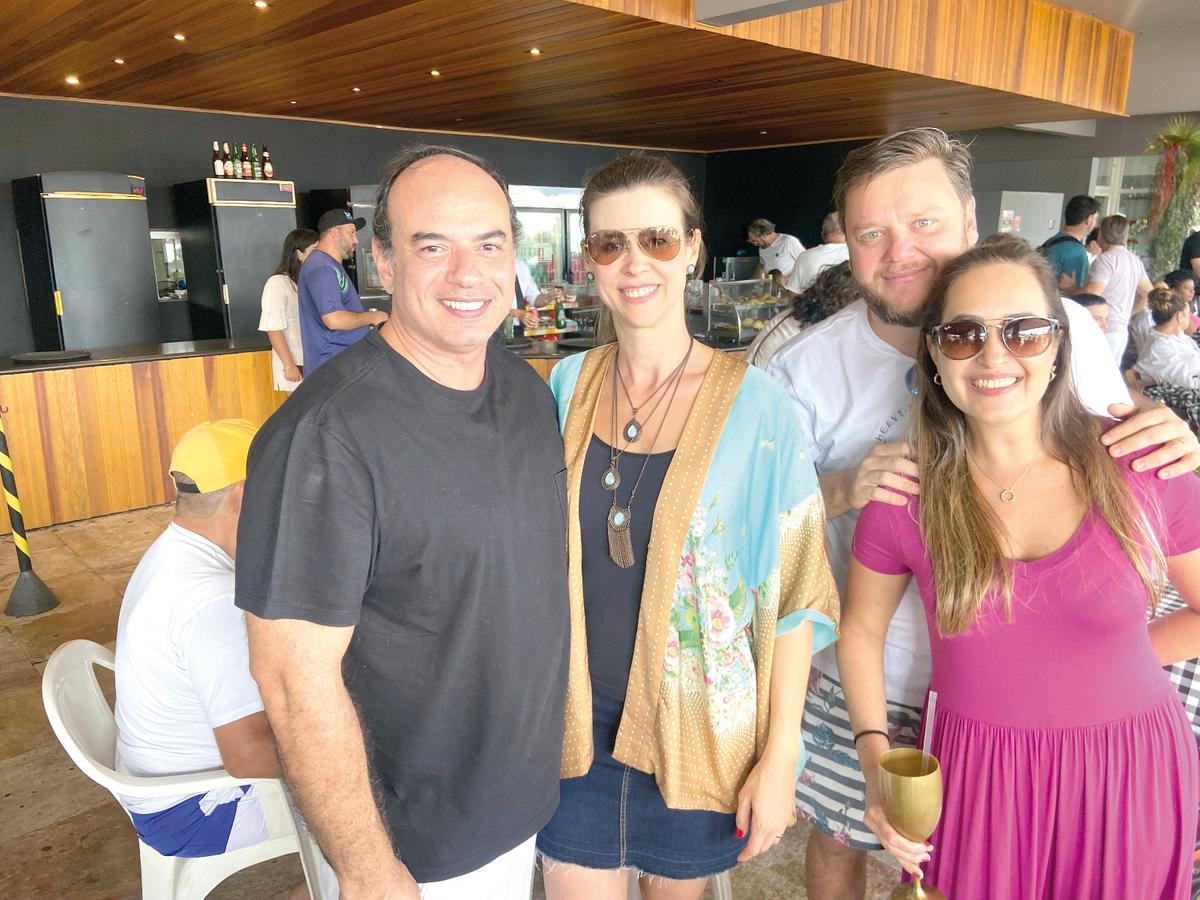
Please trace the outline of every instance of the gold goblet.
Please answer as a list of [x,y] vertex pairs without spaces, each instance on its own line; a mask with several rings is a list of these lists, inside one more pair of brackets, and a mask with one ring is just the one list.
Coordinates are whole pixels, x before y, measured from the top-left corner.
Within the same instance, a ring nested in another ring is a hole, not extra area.
[[[940,765],[933,756],[916,749],[898,748],[887,751],[880,760],[880,788],[883,808],[891,825],[907,839],[921,843],[928,839],[936,827],[942,811],[943,789]],[[932,900],[945,897],[935,888],[922,886],[921,879],[915,878],[910,884],[902,884],[892,892],[892,900]]]

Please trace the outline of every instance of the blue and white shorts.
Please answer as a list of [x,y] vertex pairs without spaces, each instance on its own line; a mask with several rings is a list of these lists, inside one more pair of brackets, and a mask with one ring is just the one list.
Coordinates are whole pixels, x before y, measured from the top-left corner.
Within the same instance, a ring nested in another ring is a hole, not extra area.
[[[798,813],[826,834],[851,847],[863,850],[882,849],[874,834],[864,825],[865,801],[865,785],[859,765],[844,694],[838,681],[813,667],[810,676],[801,733],[809,757],[797,783],[796,804]],[[888,701],[887,707],[888,729],[892,747],[917,746],[922,709]]]
[[259,795],[254,786],[248,785],[192,796],[164,810],[150,813],[129,812],[131,819],[142,841],[164,856],[191,858],[216,855],[262,842],[269,836],[264,813]]

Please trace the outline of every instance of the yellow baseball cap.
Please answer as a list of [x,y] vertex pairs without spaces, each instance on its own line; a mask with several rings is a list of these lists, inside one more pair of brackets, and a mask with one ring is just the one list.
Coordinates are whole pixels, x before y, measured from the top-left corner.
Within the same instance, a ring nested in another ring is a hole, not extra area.
[[[245,479],[248,449],[258,429],[248,420],[231,418],[204,422],[188,430],[177,443],[170,460],[169,469],[179,491],[186,493],[207,493],[220,490]],[[177,476],[183,476],[195,483],[180,482]]]

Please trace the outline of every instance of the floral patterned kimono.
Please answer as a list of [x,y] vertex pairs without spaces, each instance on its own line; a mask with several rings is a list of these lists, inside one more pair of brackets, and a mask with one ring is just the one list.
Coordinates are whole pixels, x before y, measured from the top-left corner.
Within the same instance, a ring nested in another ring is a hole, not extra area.
[[[775,638],[807,621],[812,624],[814,652],[835,640],[839,602],[824,548],[824,508],[815,472],[786,394],[763,373],[723,353],[714,355],[670,465],[655,509],[628,690],[613,756],[620,762],[653,775],[669,808],[735,812],[738,791],[766,744]],[[616,355],[614,344],[563,360],[552,372],[550,384],[559,406],[568,468],[569,599],[572,631],[562,774],[564,778],[586,775],[593,760],[591,697],[582,587],[582,547],[579,514],[580,483],[601,389]]]

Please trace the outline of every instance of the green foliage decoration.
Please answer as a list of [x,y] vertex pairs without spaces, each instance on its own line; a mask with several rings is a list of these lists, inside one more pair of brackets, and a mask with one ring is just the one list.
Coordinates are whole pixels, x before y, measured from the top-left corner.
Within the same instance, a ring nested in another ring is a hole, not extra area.
[[1146,232],[1151,239],[1150,256],[1155,276],[1160,277],[1176,268],[1183,243],[1200,220],[1200,124],[1188,116],[1176,116],[1171,119],[1150,146],[1148,151],[1160,155],[1152,197],[1152,205]]

